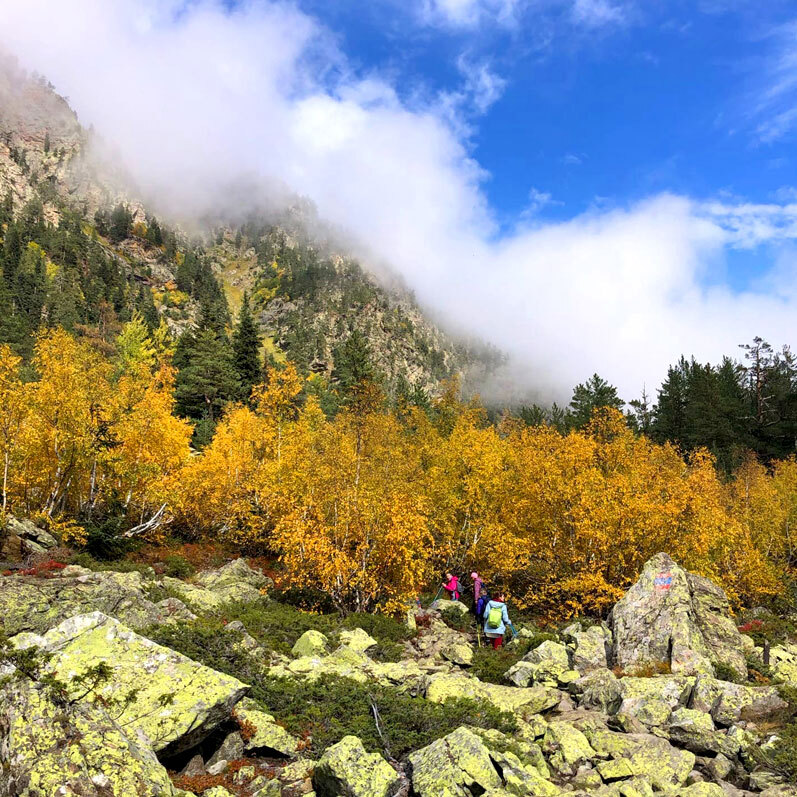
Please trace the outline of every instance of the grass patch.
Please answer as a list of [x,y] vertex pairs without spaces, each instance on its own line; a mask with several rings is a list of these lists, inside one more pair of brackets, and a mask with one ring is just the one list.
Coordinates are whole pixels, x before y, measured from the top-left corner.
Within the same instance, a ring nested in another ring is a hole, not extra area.
[[489,703],[464,699],[450,700],[440,705],[424,699],[401,694],[397,690],[372,684],[361,684],[350,679],[325,676],[313,683],[286,678],[265,678],[253,687],[252,696],[291,733],[309,740],[308,752],[314,757],[350,733],[359,737],[368,751],[385,752],[375,724],[372,705],[376,705],[391,754],[399,759],[466,724],[482,728],[493,728],[509,734],[517,731],[516,719],[509,713],[500,711]]

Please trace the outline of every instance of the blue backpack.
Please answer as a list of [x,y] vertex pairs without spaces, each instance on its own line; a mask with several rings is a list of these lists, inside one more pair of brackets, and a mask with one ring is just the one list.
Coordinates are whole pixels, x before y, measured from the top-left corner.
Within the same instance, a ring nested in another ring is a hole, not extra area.
[[478,618],[482,618],[484,613],[485,608],[490,599],[489,595],[483,593],[479,598],[476,605],[476,615]]

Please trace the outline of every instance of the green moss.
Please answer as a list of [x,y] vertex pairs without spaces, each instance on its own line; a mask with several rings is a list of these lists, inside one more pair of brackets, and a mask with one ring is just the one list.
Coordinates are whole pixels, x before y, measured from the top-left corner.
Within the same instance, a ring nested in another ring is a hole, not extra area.
[[251,695],[293,735],[311,737],[310,754],[315,757],[347,735],[360,737],[367,751],[383,751],[383,746],[374,721],[373,704],[377,707],[383,732],[393,755],[400,758],[465,724],[482,728],[493,728],[509,734],[518,730],[514,716],[482,701],[457,699],[438,704],[419,698],[401,694],[394,689],[332,676],[323,676],[315,681],[266,677],[254,685]]

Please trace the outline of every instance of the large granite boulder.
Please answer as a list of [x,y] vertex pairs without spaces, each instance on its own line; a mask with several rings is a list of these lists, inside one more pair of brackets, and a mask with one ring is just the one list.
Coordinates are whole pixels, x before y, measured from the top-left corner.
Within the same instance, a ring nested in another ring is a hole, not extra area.
[[41,554],[54,547],[58,544],[58,540],[51,534],[45,530],[38,527],[30,520],[19,520],[13,517],[9,517],[0,531],[0,562],[14,563],[23,561],[32,554]]
[[196,580],[200,586],[213,592],[220,596],[224,602],[245,601],[256,601],[269,589],[274,585],[272,579],[251,567],[243,558],[239,558],[216,570],[206,571],[197,575]]
[[561,675],[570,669],[568,653],[566,646],[551,640],[546,640],[536,648],[527,654],[506,672],[505,677],[517,686],[524,687],[532,683],[539,683],[550,686],[556,686]]
[[[19,648],[38,647],[51,655],[46,667],[61,680],[71,684],[72,697],[100,704],[115,705],[114,718],[126,732],[154,750],[176,753],[194,746],[217,725],[230,717],[233,708],[248,689],[247,685],[230,676],[211,669],[135,633],[114,619],[98,611],[69,619],[42,636],[24,634],[13,639]],[[111,669],[110,678],[91,690],[74,681],[101,662]]]
[[747,673],[743,642],[740,634],[730,615],[728,600],[721,588],[704,578],[688,573],[664,553],[659,553],[647,562],[639,579],[615,606],[612,613],[613,651],[615,662],[629,674],[641,673],[645,670],[669,669],[674,673],[686,675],[715,675],[713,663],[721,663],[736,673],[739,678],[745,678]]
[[292,648],[291,652],[296,658],[321,656],[326,655],[329,649],[329,640],[324,634],[316,630],[310,629],[303,633],[296,642]]
[[605,781],[638,777],[643,778],[660,791],[671,791],[675,788],[684,786],[695,765],[696,757],[692,752],[676,748],[665,739],[655,735],[643,733],[623,734],[599,728],[584,727],[584,734],[599,757],[605,760],[597,765],[598,770]]
[[45,579],[22,575],[0,576],[0,629],[10,636],[24,631],[42,633],[70,617],[95,611],[100,611],[119,620],[131,628],[139,630],[151,625],[181,618],[175,615],[176,602],[172,599],[158,605],[147,598],[148,583],[139,572],[93,572],[71,567],[64,569],[57,577]]
[[297,753],[299,746],[299,741],[281,726],[277,724],[273,716],[265,712],[252,699],[244,698],[235,706],[235,715],[240,724],[249,730],[244,739],[244,750],[248,752],[256,752],[260,754],[277,754],[281,756],[293,756]]
[[341,741],[327,749],[316,766],[313,777],[314,786],[319,797],[392,797],[399,784],[399,778],[397,773],[383,757],[377,753],[367,753],[359,739],[354,736],[346,736]]
[[691,698],[691,708],[710,713],[716,724],[727,727],[742,721],[762,721],[783,714],[788,707],[775,686],[751,686],[722,681],[706,676],[700,676],[696,681]]
[[148,745],[141,743],[134,734],[112,719],[101,705],[95,703],[55,704],[45,688],[28,680],[20,680],[6,686],[0,693],[0,794],[18,797],[43,797],[53,795],[107,795],[111,797],[171,797],[177,794],[166,771]]
[[600,625],[593,625],[583,631],[580,625],[573,625],[563,631],[563,635],[569,642],[573,668],[583,675],[596,670],[608,667],[612,640],[611,630]]
[[564,696],[556,690],[543,686],[523,688],[486,683],[464,675],[438,673],[430,676],[425,697],[432,702],[442,703],[451,698],[466,698],[486,701],[503,711],[515,712],[523,716],[530,716],[556,707]]
[[606,714],[616,714],[624,698],[621,680],[616,677],[613,672],[607,669],[599,669],[593,671],[570,684],[570,691],[576,695],[579,705],[586,709],[594,709]]
[[561,793],[560,789],[549,781],[533,764],[522,760],[512,751],[491,749],[487,738],[478,732],[461,726],[455,731],[410,755],[413,792],[420,797],[471,797],[476,794],[505,795],[535,795],[539,797],[555,797]]

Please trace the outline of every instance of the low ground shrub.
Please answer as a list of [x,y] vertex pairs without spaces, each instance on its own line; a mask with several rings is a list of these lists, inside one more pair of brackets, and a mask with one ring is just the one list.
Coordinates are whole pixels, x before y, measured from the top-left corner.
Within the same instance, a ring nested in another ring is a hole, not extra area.
[[163,562],[165,566],[164,573],[167,576],[178,578],[186,579],[195,573],[195,567],[183,556],[175,553],[164,557]]
[[328,635],[332,644],[336,644],[340,631],[359,627],[371,635],[380,645],[369,653],[373,658],[383,661],[397,661],[403,652],[402,642],[412,637],[413,633],[401,622],[385,615],[353,614],[343,618],[337,613],[323,614],[303,611],[295,607],[272,601],[260,604],[242,603],[230,604],[224,607],[220,615],[221,619],[228,621],[240,620],[249,632],[266,648],[287,655],[299,637],[308,630],[316,630]]
[[151,567],[143,563],[126,559],[110,560],[101,560],[96,558],[87,552],[81,552],[74,555],[71,559],[70,564],[74,564],[97,572],[139,572],[147,578],[153,577],[153,571]]
[[735,669],[723,662],[718,661],[713,663],[716,679],[723,681],[737,683],[741,680]]
[[516,721],[512,715],[484,702],[458,699],[439,704],[400,693],[396,689],[326,675],[313,683],[285,678],[265,678],[253,685],[252,696],[290,732],[309,741],[308,752],[313,758],[348,734],[359,736],[368,751],[386,752],[376,726],[373,706],[377,709],[383,734],[391,755],[398,759],[465,724],[513,733],[517,730]]
[[797,723],[792,723],[778,732],[778,739],[772,744],[772,749],[765,754],[765,763],[794,783],[797,778]]
[[143,631],[143,635],[156,642],[179,652],[194,660],[246,682],[250,682],[260,676],[260,669],[256,660],[244,649],[240,646],[243,636],[241,632],[227,629],[222,621],[218,619],[200,618],[192,622],[152,626]]
[[740,632],[751,636],[757,646],[762,647],[766,643],[777,645],[792,640],[797,634],[797,626],[790,620],[768,612],[757,611],[755,616],[742,616],[739,626]]

